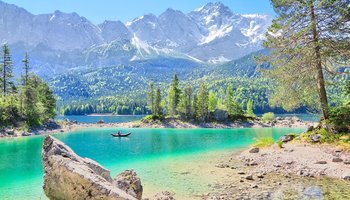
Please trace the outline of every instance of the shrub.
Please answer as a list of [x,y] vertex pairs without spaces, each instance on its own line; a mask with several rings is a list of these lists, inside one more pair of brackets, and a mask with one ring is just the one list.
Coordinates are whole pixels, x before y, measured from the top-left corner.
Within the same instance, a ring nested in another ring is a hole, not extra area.
[[335,107],[331,108],[330,111],[329,117],[329,121],[334,128],[339,132],[346,132],[350,130],[350,105],[343,105],[345,106]]
[[277,143],[279,148],[283,148],[283,142],[280,140],[278,140]]
[[262,120],[267,121],[271,121],[275,119],[275,116],[273,112],[269,112],[264,114],[263,113]]
[[143,117],[141,121],[143,122],[147,122],[159,120],[163,120],[164,118],[164,117],[156,115],[148,115],[144,117],[144,119]]
[[267,137],[262,138],[256,139],[252,146],[254,147],[258,147],[260,148],[272,146],[274,143],[274,142],[273,138]]

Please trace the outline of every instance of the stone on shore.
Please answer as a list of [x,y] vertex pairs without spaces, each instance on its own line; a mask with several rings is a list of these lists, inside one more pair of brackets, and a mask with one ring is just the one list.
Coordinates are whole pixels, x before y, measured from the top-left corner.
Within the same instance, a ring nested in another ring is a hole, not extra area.
[[332,162],[343,162],[343,159],[335,157],[335,158],[332,159]]
[[282,136],[279,140],[284,143],[286,143],[292,141],[294,139],[294,135],[286,135]]
[[310,135],[309,138],[311,142],[316,143],[320,142],[321,138],[322,137],[318,134],[314,134],[316,135]]
[[[135,191],[136,197],[127,193],[130,191],[125,191],[118,187],[110,176],[110,172],[96,162],[92,160],[80,157],[76,154],[70,148],[60,141],[50,136],[46,136],[43,145],[42,154],[42,158],[44,169],[44,183],[43,187],[45,193],[48,198],[53,200],[58,199],[73,199],[90,200],[97,199],[120,200],[132,200],[141,199],[142,192],[138,191]],[[138,178],[131,178],[131,180],[135,180]]]
[[259,153],[259,148],[253,148],[249,150],[249,153]]
[[136,198],[138,199],[142,199],[142,196],[143,188],[141,184],[140,178],[138,178],[136,172],[132,170],[127,170],[117,176],[115,181],[114,182],[117,186],[119,188]]

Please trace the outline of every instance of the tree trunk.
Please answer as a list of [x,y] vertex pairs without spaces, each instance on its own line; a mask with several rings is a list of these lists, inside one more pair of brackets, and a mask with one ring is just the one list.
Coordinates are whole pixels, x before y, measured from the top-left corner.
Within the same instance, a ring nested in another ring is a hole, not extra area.
[[313,38],[314,48],[316,59],[316,67],[317,73],[316,77],[317,81],[317,87],[319,95],[319,99],[320,101],[322,114],[324,119],[328,119],[328,106],[327,93],[326,93],[324,77],[322,66],[322,62],[321,58],[319,42],[317,29],[316,22],[314,7],[313,2],[310,6],[310,14],[312,26]]

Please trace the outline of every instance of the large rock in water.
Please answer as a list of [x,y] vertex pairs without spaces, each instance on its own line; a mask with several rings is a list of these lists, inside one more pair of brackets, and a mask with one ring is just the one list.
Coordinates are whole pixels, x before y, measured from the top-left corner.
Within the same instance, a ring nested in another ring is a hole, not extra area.
[[[44,168],[44,190],[47,197],[52,200],[91,200],[95,199],[116,200],[132,200],[141,199],[142,195],[142,187],[140,182],[136,190],[130,190],[134,187],[129,187],[129,191],[125,191],[119,188],[115,182],[111,177],[109,171],[94,161],[86,158],[82,158],[75,154],[68,146],[51,136],[46,136],[43,144],[42,157]],[[136,177],[136,173],[132,173],[132,180],[140,180]]]

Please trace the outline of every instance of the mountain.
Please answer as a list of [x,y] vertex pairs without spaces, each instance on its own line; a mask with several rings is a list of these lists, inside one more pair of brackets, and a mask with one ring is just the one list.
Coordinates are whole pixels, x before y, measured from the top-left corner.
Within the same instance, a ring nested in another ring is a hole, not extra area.
[[[84,17],[80,16],[76,13],[65,13],[57,11],[51,14],[34,15],[22,8],[9,4],[0,1],[0,42],[9,44],[13,51],[16,67],[20,66],[21,55],[27,50],[34,66],[41,66],[33,70],[43,76],[52,76],[56,74],[64,73],[71,69],[82,68],[115,66],[120,64],[127,65],[131,62],[139,60],[172,58],[189,60],[200,63],[221,63],[236,59],[261,49],[261,42],[264,37],[264,33],[271,22],[271,16],[254,14],[248,15],[234,14],[230,9],[221,3],[210,3],[189,13],[168,9],[160,15],[149,14],[136,18],[130,22],[125,23],[118,21],[106,21],[99,25],[94,24]],[[19,74],[19,68],[15,71]]]

